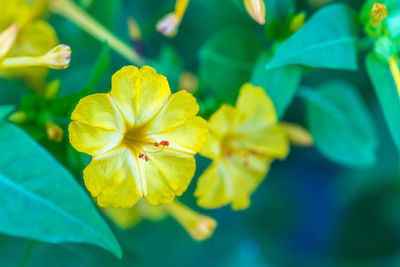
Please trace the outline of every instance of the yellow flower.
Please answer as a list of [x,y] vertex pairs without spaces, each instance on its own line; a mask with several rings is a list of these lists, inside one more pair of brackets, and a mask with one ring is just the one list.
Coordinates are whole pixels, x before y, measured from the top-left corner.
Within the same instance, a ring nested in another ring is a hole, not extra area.
[[217,208],[230,203],[233,209],[246,209],[250,203],[250,196],[265,176],[273,159],[278,158],[282,159],[287,156],[289,149],[289,142],[285,131],[281,125],[277,123],[277,116],[272,102],[261,87],[255,87],[250,84],[246,84],[241,88],[236,107],[224,105],[209,119],[209,135],[207,143],[200,154],[213,160],[210,166],[200,177],[196,188],[195,195],[198,199],[198,205],[205,208]]
[[244,4],[246,9],[248,13],[255,21],[261,25],[265,25],[266,9],[264,0],[244,0]]
[[[38,17],[46,6],[48,0],[38,0],[32,5],[28,5],[24,0],[9,0],[5,1],[0,1],[0,9],[2,13],[0,20],[0,34],[13,26],[18,28],[18,36],[7,54],[8,57],[16,58],[23,57],[35,57],[44,55],[59,43],[55,32],[51,26],[46,22]],[[12,69],[0,67],[0,77],[13,78],[21,78],[36,87],[40,87],[44,85],[44,79],[48,72],[47,68],[29,67],[31,64],[25,64],[24,68]]]
[[174,12],[168,14],[157,23],[156,28],[158,31],[166,36],[171,37],[175,36],[177,33],[178,29],[183,17],[188,5],[189,1],[190,0],[177,0],[175,5],[175,9]]
[[107,207],[131,207],[144,196],[151,204],[161,204],[171,203],[177,195],[181,195],[187,188],[194,174],[195,168],[195,161],[194,156],[203,146],[207,137],[207,122],[196,115],[199,109],[194,97],[186,91],[180,91],[172,95],[166,78],[156,72],[153,68],[145,66],[140,69],[133,66],[123,68],[113,75],[111,92],[107,94],[94,94],[81,99],[72,115],[72,121],[69,127],[70,139],[71,143],[77,150],[91,155],[93,160],[84,171],[85,184],[100,206]]
[[201,241],[207,239],[212,235],[218,223],[211,217],[198,213],[176,200],[170,204],[154,206],[148,204],[147,201],[141,200],[138,204],[131,208],[126,209],[120,208],[103,208],[103,212],[118,226],[123,229],[128,229],[138,224],[142,219],[157,220],[162,220],[168,215],[174,218],[190,235],[194,240]]

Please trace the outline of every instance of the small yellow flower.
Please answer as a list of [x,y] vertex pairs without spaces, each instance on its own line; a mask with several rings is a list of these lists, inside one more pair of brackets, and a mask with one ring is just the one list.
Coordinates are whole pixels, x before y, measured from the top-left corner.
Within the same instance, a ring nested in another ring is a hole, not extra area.
[[264,0],[244,0],[244,4],[246,9],[248,13],[255,21],[261,25],[265,25],[266,9]]
[[381,3],[375,2],[370,12],[371,25],[375,27],[377,27],[380,22],[388,16],[388,13],[386,9],[386,5]]
[[69,127],[70,139],[71,143],[77,150],[91,155],[93,160],[84,171],[85,184],[100,206],[107,207],[130,207],[143,197],[147,198],[150,204],[171,203],[177,195],[181,195],[187,188],[194,174],[195,168],[195,161],[194,156],[203,146],[207,137],[207,122],[196,115],[199,109],[194,97],[186,91],[180,91],[172,95],[166,78],[156,72],[153,68],[145,66],[140,69],[133,66],[123,68],[113,75],[111,92],[107,94],[94,94],[81,99],[72,115],[72,121]]
[[157,23],[156,28],[158,31],[166,36],[171,37],[175,36],[177,34],[179,26],[182,20],[188,5],[189,1],[190,0],[177,0],[175,5],[175,9],[174,12],[168,14]]
[[265,176],[273,159],[278,158],[282,159],[287,156],[289,149],[289,142],[284,129],[277,121],[277,116],[272,102],[262,88],[247,84],[241,88],[236,107],[224,105],[209,119],[209,135],[207,143],[200,153],[204,156],[213,159],[212,163],[199,179],[195,194],[198,199],[198,205],[205,208],[217,208],[230,203],[233,209],[246,209],[250,203],[250,196]]
[[170,204],[154,206],[148,204],[146,200],[141,200],[138,204],[131,208],[126,209],[120,208],[103,208],[103,212],[118,226],[123,229],[128,229],[135,226],[143,219],[155,220],[156,221],[164,219],[168,215],[174,218],[189,234],[194,240],[201,241],[207,239],[212,235],[218,223],[212,218],[194,211],[188,207],[176,200]]

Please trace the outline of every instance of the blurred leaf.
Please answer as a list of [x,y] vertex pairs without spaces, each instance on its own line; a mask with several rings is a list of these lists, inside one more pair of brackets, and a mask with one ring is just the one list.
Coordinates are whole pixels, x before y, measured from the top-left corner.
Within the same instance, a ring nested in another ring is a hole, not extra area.
[[292,64],[300,64],[313,67],[338,69],[353,70],[357,70],[357,52],[356,41],[358,24],[357,19],[353,11],[343,4],[334,4],[320,10],[295,33],[279,47],[273,59],[268,63],[267,68],[274,68]]
[[399,94],[391,72],[389,64],[379,59],[378,56],[371,52],[366,58],[366,62],[367,70],[373,85],[387,123],[394,142],[399,150],[400,148],[400,103]]
[[274,69],[265,69],[265,64],[272,58],[271,53],[267,52],[261,55],[254,69],[251,81],[254,85],[263,87],[266,92],[273,102],[278,115],[278,117],[282,118],[286,110],[292,101],[300,83],[302,75],[302,71],[300,66],[292,65],[282,67]]
[[368,111],[356,89],[351,85],[341,81],[336,81],[324,84],[316,91],[308,89],[301,89],[301,94],[307,101],[307,118],[308,128],[314,139],[316,147],[328,158],[340,164],[356,167],[362,167],[372,165],[375,161],[375,154],[377,146],[377,136]]
[[0,213],[2,218],[0,222],[0,232],[11,235],[35,239],[52,243],[71,242],[78,242],[93,244],[105,248],[118,257],[122,254],[119,244],[106,224],[100,216],[87,195],[68,172],[46,151],[21,130],[11,124],[3,122],[0,126],[0,176]]
[[261,41],[255,33],[250,29],[243,27],[231,27],[218,32],[209,39],[207,41],[200,51],[200,76],[206,85],[215,91],[216,95],[223,100],[231,102],[235,101],[239,90],[242,85],[250,80],[252,70],[255,62],[261,51],[262,47]]
[[0,106],[0,120],[2,120],[10,113],[15,109],[15,106],[11,105],[4,105]]
[[80,99],[92,93],[96,85],[99,81],[107,72],[110,68],[111,61],[110,58],[110,50],[108,45],[105,41],[103,49],[97,59],[93,67],[92,72],[90,76],[87,84],[85,88],[73,94],[63,97],[58,98],[53,101],[52,109],[55,114],[62,116],[68,116],[71,111],[76,105]]
[[290,21],[294,14],[296,9],[295,0],[267,0],[266,3],[266,22],[265,27],[267,38],[273,40],[277,39],[278,40],[282,40],[287,38],[290,34],[289,27]]

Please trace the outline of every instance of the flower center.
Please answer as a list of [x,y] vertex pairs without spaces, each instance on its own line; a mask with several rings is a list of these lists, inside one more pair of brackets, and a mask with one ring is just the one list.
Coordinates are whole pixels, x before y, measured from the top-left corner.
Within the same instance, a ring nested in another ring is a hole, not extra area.
[[156,140],[148,136],[148,135],[144,128],[133,128],[128,130],[125,134],[124,138],[124,142],[131,150],[135,156],[146,161],[149,161],[149,154],[158,153],[162,151],[171,144],[166,140]]
[[252,149],[244,147],[238,147],[234,145],[234,142],[235,138],[233,137],[225,137],[222,142],[221,145],[221,155],[224,157],[229,158],[233,156],[233,155],[237,156],[242,159],[242,163],[245,167],[249,165],[249,160],[253,157],[262,157],[266,154],[255,149]]

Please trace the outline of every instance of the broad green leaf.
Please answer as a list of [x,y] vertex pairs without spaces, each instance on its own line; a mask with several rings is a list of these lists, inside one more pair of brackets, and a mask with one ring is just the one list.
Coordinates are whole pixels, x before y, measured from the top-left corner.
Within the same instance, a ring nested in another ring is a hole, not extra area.
[[54,243],[70,242],[87,243],[99,246],[111,252],[120,258],[122,253],[117,241],[108,227],[101,217],[88,196],[67,170],[63,167],[46,151],[21,130],[9,123],[0,123],[0,233]]
[[316,147],[328,158],[340,164],[356,167],[363,167],[372,165],[375,161],[375,154],[377,146],[377,136],[368,111],[356,89],[351,85],[341,81],[336,81],[324,84],[315,91],[310,89],[303,89],[299,92],[307,101],[307,118],[308,128],[314,139]]
[[15,109],[15,106],[11,105],[1,105],[0,108],[0,124],[2,119],[3,120],[9,113],[11,113],[11,111]]
[[205,85],[214,90],[217,96],[223,100],[231,102],[235,102],[239,90],[242,85],[250,80],[254,64],[261,51],[262,47],[261,41],[255,33],[250,29],[242,27],[231,27],[218,32],[209,39],[207,41],[200,51],[200,75]]
[[399,30],[400,24],[400,10],[398,10],[398,11],[394,13],[390,13],[390,16],[385,20],[388,32],[394,38],[398,38],[400,34],[400,28]]
[[366,59],[366,64],[368,73],[373,85],[385,118],[389,128],[391,134],[395,144],[400,150],[400,100],[398,91],[392,74],[390,68],[389,64],[379,59],[377,55],[370,53]]
[[272,60],[268,63],[267,68],[275,68],[292,64],[300,64],[313,67],[352,70],[357,70],[357,52],[356,41],[358,24],[357,19],[352,10],[343,4],[334,4],[320,10],[295,33],[280,46]]
[[272,100],[275,106],[275,108],[279,117],[282,118],[286,110],[290,104],[298,88],[302,75],[302,71],[300,66],[295,65],[291,65],[278,68],[274,69],[265,69],[265,65],[271,58],[271,54],[267,52],[261,55],[254,69],[252,76],[251,83],[257,86],[262,86]]

